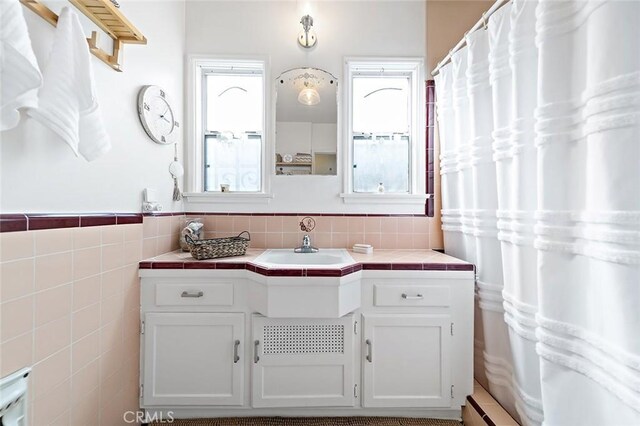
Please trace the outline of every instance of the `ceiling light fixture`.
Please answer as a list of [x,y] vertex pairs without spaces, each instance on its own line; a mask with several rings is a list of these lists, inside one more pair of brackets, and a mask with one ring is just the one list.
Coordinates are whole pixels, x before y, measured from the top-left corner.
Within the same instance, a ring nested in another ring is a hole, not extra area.
[[314,88],[307,82],[304,83],[305,89],[301,90],[298,96],[298,102],[305,105],[310,106],[316,105],[320,103],[320,97],[318,91]]
[[299,33],[297,40],[300,45],[305,48],[310,48],[314,46],[317,41],[317,37],[315,33],[312,29],[313,25],[313,19],[310,15],[306,15],[301,18],[300,23],[303,27],[303,31]]

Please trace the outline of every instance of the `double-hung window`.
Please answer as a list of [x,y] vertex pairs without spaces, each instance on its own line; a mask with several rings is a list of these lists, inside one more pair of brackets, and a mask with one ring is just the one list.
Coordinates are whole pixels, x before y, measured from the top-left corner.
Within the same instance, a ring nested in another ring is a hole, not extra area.
[[362,199],[367,194],[388,194],[397,199],[414,197],[416,202],[427,197],[417,194],[424,194],[425,187],[424,172],[424,154],[424,92],[422,60],[348,60],[346,64],[348,106],[346,115],[348,173],[344,195],[346,201],[350,198]]
[[220,192],[223,186],[235,193],[257,193],[264,192],[265,144],[265,75],[264,62],[255,61],[207,60],[196,61],[193,69],[196,115],[192,161],[194,174],[192,184],[198,192]]

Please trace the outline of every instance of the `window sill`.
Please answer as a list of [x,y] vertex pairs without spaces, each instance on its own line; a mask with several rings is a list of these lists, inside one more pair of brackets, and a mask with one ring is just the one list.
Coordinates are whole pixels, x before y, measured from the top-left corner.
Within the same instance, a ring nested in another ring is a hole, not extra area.
[[239,203],[262,204],[268,204],[274,196],[273,194],[263,193],[241,193],[229,192],[225,193],[217,192],[202,192],[198,193],[188,193],[182,194],[187,202],[195,204],[205,204],[213,202],[218,203]]
[[430,198],[430,194],[401,194],[379,193],[342,193],[340,196],[345,204],[402,204],[423,205],[428,198]]

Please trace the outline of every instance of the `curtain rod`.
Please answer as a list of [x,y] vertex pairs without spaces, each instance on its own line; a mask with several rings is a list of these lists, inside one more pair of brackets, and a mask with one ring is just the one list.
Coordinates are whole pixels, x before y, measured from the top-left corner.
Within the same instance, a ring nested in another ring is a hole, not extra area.
[[[465,36],[481,28],[486,28],[488,18],[496,11],[502,6],[511,0],[497,0],[487,11],[482,14],[482,16],[470,30],[465,33]],[[466,45],[466,39],[463,35],[463,37],[436,66],[431,73],[433,77],[438,74],[440,69],[451,60],[452,55]]]

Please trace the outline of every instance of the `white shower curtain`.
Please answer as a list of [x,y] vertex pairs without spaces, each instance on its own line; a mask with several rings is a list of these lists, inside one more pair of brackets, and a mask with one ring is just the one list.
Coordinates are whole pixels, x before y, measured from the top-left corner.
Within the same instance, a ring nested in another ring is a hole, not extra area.
[[443,209],[442,213],[446,252],[477,264],[475,376],[513,416],[526,425],[568,426],[581,425],[640,426],[640,1],[603,1],[513,0],[489,17],[488,28],[467,35],[467,43],[435,77],[440,128]]

